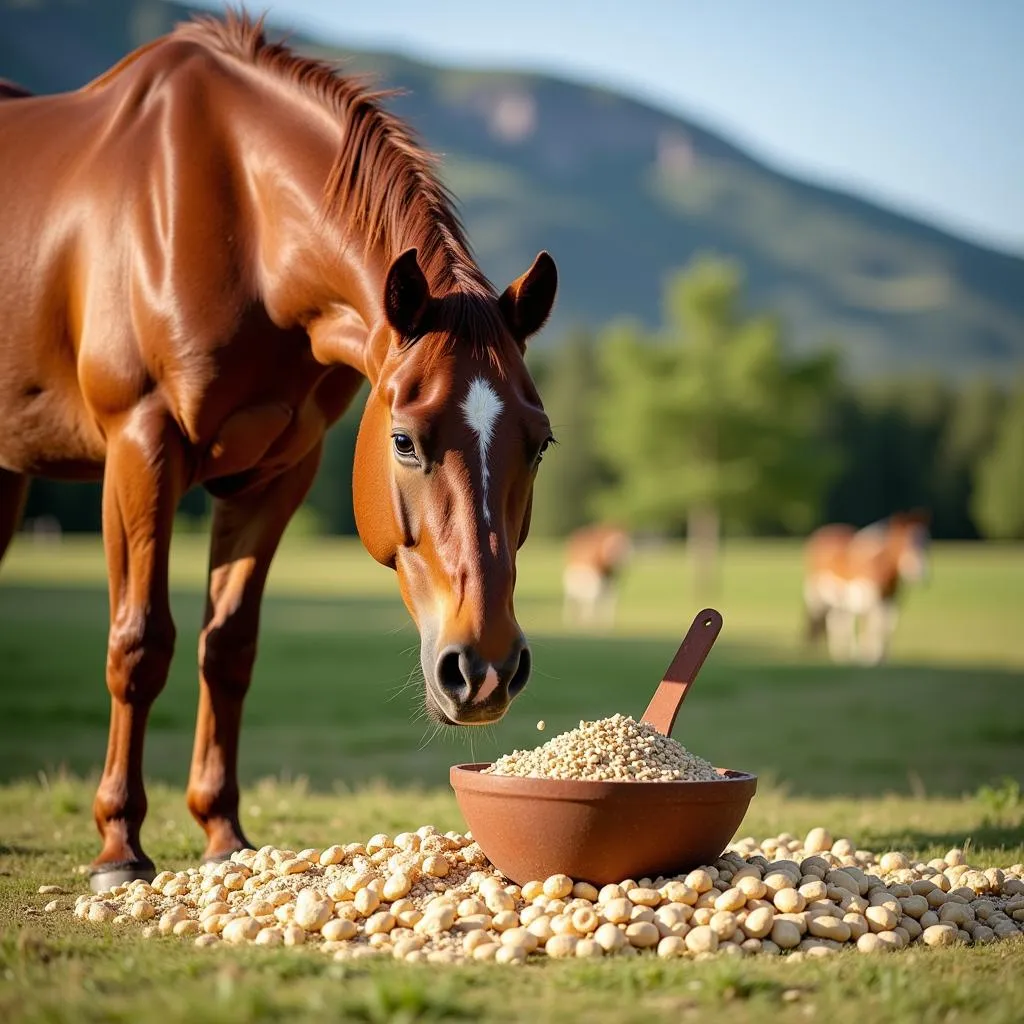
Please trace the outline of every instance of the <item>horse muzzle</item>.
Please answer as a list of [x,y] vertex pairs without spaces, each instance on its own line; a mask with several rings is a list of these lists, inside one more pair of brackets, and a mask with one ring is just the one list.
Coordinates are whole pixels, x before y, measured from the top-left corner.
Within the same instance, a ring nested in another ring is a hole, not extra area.
[[531,652],[520,635],[512,645],[512,649],[501,663],[495,664],[483,658],[472,644],[449,644],[438,653],[432,672],[428,673],[424,664],[428,695],[447,724],[468,726],[491,724],[501,719],[511,703],[527,684],[531,670]]

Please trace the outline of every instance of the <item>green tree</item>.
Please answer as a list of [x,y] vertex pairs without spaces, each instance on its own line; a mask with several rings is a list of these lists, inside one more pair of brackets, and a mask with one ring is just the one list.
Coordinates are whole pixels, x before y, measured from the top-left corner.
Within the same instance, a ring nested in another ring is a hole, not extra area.
[[531,532],[539,536],[561,537],[587,522],[589,500],[600,481],[601,469],[593,437],[594,405],[597,398],[597,369],[595,365],[594,339],[587,331],[578,330],[569,334],[545,368],[541,393],[558,444],[557,448],[549,451],[535,487]]
[[769,518],[794,531],[811,522],[833,463],[819,429],[825,403],[834,386],[835,366],[831,355],[798,358],[785,355],[779,321],[767,315],[747,315],[741,308],[743,278],[735,263],[704,257],[671,279],[665,293],[665,327],[658,336],[646,339],[637,327],[622,323],[605,332],[600,345],[605,397],[596,437],[617,478],[602,494],[601,509],[640,527],[687,533],[697,588],[706,592],[713,584],[721,526],[747,529]]
[[1018,385],[1003,414],[995,442],[990,452],[979,466],[972,506],[974,518],[984,535],[991,538],[1008,539],[1024,539],[1024,379]]
[[978,536],[968,511],[971,482],[979,457],[990,448],[1001,405],[1001,394],[984,380],[955,391],[940,378],[918,375],[844,384],[829,410],[825,436],[842,451],[842,469],[829,486],[822,508],[822,520],[864,525],[903,509],[926,506],[932,513],[931,529],[935,536],[965,538]]
[[1007,396],[995,382],[986,378],[978,378],[964,385],[956,392],[942,438],[941,446],[933,460],[937,470],[936,491],[932,529],[938,536],[975,539],[979,532],[972,516],[972,498],[979,465],[993,447]]

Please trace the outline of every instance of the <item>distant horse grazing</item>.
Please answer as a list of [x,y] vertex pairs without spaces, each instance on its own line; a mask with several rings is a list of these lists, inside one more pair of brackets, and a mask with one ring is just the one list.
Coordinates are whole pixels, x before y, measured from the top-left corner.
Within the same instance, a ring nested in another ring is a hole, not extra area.
[[899,513],[860,530],[844,525],[828,525],[814,532],[806,542],[804,596],[809,641],[825,634],[830,655],[835,662],[857,661],[874,665],[884,661],[897,618],[896,597],[902,582],[918,582],[927,577],[928,515],[922,512]]
[[563,618],[566,623],[601,623],[609,626],[614,622],[617,600],[618,583],[632,555],[632,542],[629,534],[619,527],[599,524],[581,528],[569,536],[566,545],[566,556],[563,577]]
[[199,648],[199,708],[187,800],[207,836],[206,859],[249,846],[240,824],[236,766],[241,713],[255,658],[261,597],[278,540],[315,479],[326,429],[341,416],[365,376],[371,385],[358,436],[353,479],[355,515],[362,542],[377,561],[396,570],[402,597],[419,628],[427,710],[441,723],[471,725],[499,720],[530,675],[530,655],[513,608],[516,553],[528,534],[534,477],[552,430],[523,359],[527,339],[543,326],[554,301],[557,269],[546,252],[499,296],[476,265],[450,200],[408,129],[359,84],[265,39],[261,23],[231,14],[225,22],[203,17],[142,48],[77,93],[0,102],[0,554],[8,546],[31,475],[103,480],[103,534],[109,573],[110,619],[106,675],[111,701],[109,747],[93,811],[104,844],[92,867],[95,889],[154,872],[139,840],[146,807],[142,764],[147,714],[165,683],[176,636],[168,598],[168,557],[174,511],[186,489],[201,483],[215,496],[207,603]]

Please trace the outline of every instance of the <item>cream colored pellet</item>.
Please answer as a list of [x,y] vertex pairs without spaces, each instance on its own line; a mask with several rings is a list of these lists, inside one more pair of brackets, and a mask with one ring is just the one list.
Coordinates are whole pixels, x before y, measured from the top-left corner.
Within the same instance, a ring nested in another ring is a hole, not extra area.
[[493,938],[485,931],[477,929],[466,934],[462,942],[463,951],[468,955],[472,954],[478,946],[494,942]]
[[529,953],[525,948],[516,946],[503,946],[498,947],[494,954],[494,959],[496,963],[503,964],[520,964],[525,962]]
[[358,934],[358,929],[354,921],[340,918],[334,918],[323,925],[320,930],[323,939],[329,941],[346,941],[352,939]]
[[629,922],[633,909],[633,904],[627,898],[623,898],[613,900],[604,906],[603,915],[607,921],[617,924]]
[[945,946],[954,944],[958,938],[958,930],[954,924],[935,924],[923,930],[922,941],[928,946]]
[[523,948],[529,953],[537,949],[539,944],[538,936],[523,927],[514,927],[501,932],[500,943],[506,946],[514,946]]
[[719,937],[709,925],[699,925],[688,932],[684,939],[687,949],[691,952],[696,954],[716,952],[719,944]]
[[223,940],[232,943],[242,943],[255,940],[261,930],[260,924],[250,917],[245,917],[231,920],[225,924],[221,933]]
[[562,935],[555,935],[548,940],[544,948],[549,957],[556,958],[566,958],[574,956],[576,947],[578,941],[577,937],[573,935],[564,934]]

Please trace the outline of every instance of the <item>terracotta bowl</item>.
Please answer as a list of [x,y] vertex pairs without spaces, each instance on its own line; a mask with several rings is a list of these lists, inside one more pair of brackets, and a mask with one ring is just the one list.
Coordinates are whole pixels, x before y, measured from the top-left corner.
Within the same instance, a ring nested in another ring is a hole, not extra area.
[[559,873],[598,885],[645,877],[669,876],[715,862],[734,835],[756,790],[756,775],[719,768],[720,782],[607,782],[536,779],[481,774],[487,763],[453,765],[449,778],[467,825],[487,857],[507,877],[518,884]]

